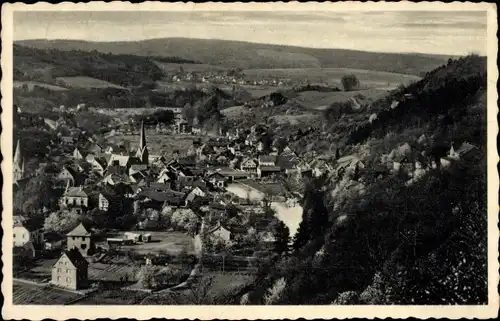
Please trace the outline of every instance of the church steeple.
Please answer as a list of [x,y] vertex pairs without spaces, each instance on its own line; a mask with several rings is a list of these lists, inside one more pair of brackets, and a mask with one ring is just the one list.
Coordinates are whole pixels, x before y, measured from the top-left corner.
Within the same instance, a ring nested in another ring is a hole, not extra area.
[[18,140],[15,153],[14,155],[13,164],[13,176],[14,182],[15,182],[23,178],[24,174],[24,161],[22,155],[21,149],[20,140]]
[[141,123],[139,147],[137,151],[136,156],[140,159],[142,164],[148,164],[148,160],[149,156],[147,148],[146,137],[145,133],[144,122],[142,121]]

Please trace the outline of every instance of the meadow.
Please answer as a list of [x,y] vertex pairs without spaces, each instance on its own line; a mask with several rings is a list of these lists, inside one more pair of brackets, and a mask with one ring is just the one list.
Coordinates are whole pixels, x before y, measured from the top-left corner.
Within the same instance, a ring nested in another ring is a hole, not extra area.
[[293,81],[302,81],[306,79],[312,83],[327,83],[330,85],[341,86],[341,78],[347,74],[355,74],[361,83],[361,88],[379,88],[396,87],[403,83],[408,84],[414,81],[418,81],[420,77],[403,74],[379,71],[347,68],[288,68],[284,69],[248,69],[243,71],[249,80],[254,80],[274,78],[278,78],[289,79]]
[[13,87],[16,88],[22,88],[25,86],[27,87],[29,91],[33,91],[33,90],[35,86],[57,92],[67,91],[68,89],[63,87],[45,83],[33,81],[14,81],[13,83]]
[[362,95],[366,99],[371,100],[375,100],[382,97],[388,93],[384,90],[374,89],[364,89],[366,90],[348,91],[329,92],[307,91],[298,93],[296,97],[292,98],[292,100],[309,109],[322,110],[326,109],[330,104],[337,102],[344,102],[348,100],[352,97]]
[[81,88],[85,89],[100,88],[109,88],[124,89],[126,88],[100,79],[90,77],[82,76],[76,76],[74,77],[56,77],[56,83],[72,88]]

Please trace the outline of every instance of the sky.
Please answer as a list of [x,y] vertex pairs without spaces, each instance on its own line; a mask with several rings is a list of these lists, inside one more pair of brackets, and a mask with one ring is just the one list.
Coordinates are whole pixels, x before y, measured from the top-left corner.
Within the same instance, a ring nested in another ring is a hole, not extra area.
[[455,55],[474,53],[486,55],[487,21],[486,11],[352,11],[348,12],[320,11],[278,11],[273,11],[137,11],[14,11],[14,40],[39,39],[72,39],[92,41],[132,41],[157,38],[190,38],[235,40],[252,42],[320,48],[332,48],[351,49],[382,52],[410,52]]

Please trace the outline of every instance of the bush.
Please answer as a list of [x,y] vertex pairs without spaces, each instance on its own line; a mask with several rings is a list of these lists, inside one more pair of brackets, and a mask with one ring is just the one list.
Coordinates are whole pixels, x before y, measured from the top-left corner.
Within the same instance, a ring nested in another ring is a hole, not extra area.
[[348,74],[350,75],[344,75],[341,80],[342,85],[345,91],[350,91],[355,90],[359,88],[360,83],[357,77],[353,74]]

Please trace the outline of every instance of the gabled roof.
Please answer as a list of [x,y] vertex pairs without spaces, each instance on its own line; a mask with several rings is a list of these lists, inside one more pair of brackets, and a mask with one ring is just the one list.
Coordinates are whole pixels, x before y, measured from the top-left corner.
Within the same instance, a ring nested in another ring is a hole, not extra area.
[[277,157],[274,155],[260,155],[258,159],[260,163],[261,162],[276,162]]
[[466,154],[467,153],[475,149],[477,147],[467,142],[464,142],[456,152],[460,155]]
[[148,198],[154,201],[161,202],[166,202],[170,203],[179,204],[183,201],[185,197],[185,193],[177,192],[171,190],[167,191],[157,192],[159,191],[147,190],[142,190],[138,195],[138,197],[141,197]]
[[108,162],[109,165],[113,164],[114,160],[118,162],[120,166],[126,167],[129,164],[130,160],[131,157],[127,155],[122,155],[112,154]]
[[88,194],[84,191],[82,187],[81,186],[79,187],[70,187],[64,192],[64,196],[77,197],[88,197]]
[[152,190],[163,191],[170,191],[170,185],[168,184],[163,183],[151,182],[148,187],[148,188]]
[[277,172],[281,171],[281,167],[279,166],[260,166],[260,171],[263,172]]
[[67,236],[90,236],[92,235],[89,231],[83,224],[84,223],[80,223],[77,227],[75,227],[72,231],[67,234]]
[[15,221],[14,226],[15,227],[23,227],[27,229],[29,232],[34,231],[42,229],[42,227],[39,222],[37,222],[31,219],[26,219],[28,220],[21,221],[19,220]]
[[150,167],[146,164],[134,164],[132,165],[131,165],[129,170],[133,172],[137,172],[145,170],[146,170]]
[[[79,250],[75,249],[71,249],[73,250],[66,251],[65,250],[61,257],[65,256],[68,258],[75,268],[84,267],[88,267],[88,263]],[[54,263],[57,264],[57,263],[58,262]]]
[[73,178],[74,179],[76,179],[76,173],[74,169],[70,167],[66,166],[63,166],[63,168],[60,173],[61,173],[65,171],[69,173]]

